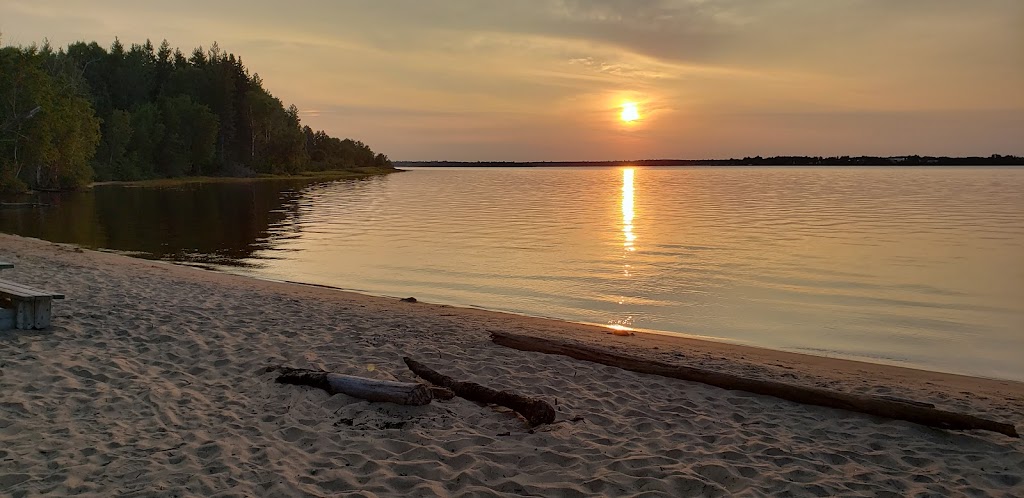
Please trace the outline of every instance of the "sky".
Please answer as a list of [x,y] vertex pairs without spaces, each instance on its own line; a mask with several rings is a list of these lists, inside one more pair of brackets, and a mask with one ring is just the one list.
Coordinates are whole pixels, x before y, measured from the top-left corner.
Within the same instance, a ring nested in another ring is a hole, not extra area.
[[[299,107],[303,123],[336,136],[358,139],[397,160],[524,161],[730,158],[759,155],[955,155],[1024,154],[1024,0],[1004,0],[351,0],[236,1],[4,0],[0,4],[0,44],[26,45],[48,39],[55,47],[82,40],[109,46],[116,36],[125,44],[166,40],[185,51],[217,41],[222,50],[237,54],[277,98]],[[625,123],[620,116],[625,103],[635,103],[640,119]]]

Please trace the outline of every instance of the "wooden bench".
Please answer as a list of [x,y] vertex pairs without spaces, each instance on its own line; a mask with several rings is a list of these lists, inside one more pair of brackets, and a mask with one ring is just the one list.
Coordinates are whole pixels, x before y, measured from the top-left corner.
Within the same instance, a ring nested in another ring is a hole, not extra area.
[[13,328],[22,329],[43,329],[49,327],[51,314],[51,299],[64,299],[65,295],[48,291],[36,289],[25,285],[0,279],[0,330]]

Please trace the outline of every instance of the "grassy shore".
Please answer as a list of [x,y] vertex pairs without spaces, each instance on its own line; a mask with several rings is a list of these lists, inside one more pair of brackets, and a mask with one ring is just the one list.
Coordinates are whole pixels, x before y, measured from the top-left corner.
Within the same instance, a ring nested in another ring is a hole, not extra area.
[[403,171],[398,169],[369,167],[348,170],[310,171],[302,172],[292,175],[259,175],[252,177],[229,177],[195,176],[128,181],[109,181],[92,183],[90,187],[105,185],[116,185],[158,187],[170,187],[188,184],[201,183],[238,183],[274,180],[319,180],[326,181],[361,178],[383,175]]

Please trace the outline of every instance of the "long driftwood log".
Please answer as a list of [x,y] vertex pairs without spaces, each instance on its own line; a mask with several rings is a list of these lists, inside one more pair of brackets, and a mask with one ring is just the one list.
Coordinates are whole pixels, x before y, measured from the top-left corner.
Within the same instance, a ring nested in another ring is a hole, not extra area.
[[532,398],[508,391],[500,391],[471,382],[457,381],[450,377],[437,372],[419,362],[408,357],[403,357],[404,361],[413,373],[433,384],[452,390],[456,396],[473,401],[494,404],[510,408],[521,415],[533,426],[546,423],[552,423],[555,418],[555,409],[547,402],[536,398]]
[[500,345],[525,351],[562,355],[642,373],[663,376],[702,383],[730,390],[737,390],[775,397],[794,402],[840,409],[911,422],[927,426],[953,430],[985,430],[999,433],[1012,437],[1020,437],[1014,425],[933,408],[924,403],[913,402],[875,396],[865,396],[831,391],[818,388],[798,386],[779,382],[753,379],[691,367],[671,364],[608,351],[600,348],[517,334],[492,333],[492,341]]
[[[387,402],[405,405],[424,405],[429,403],[435,396],[429,386],[419,383],[410,383],[380,380],[333,373],[319,370],[299,369],[284,367],[272,367],[271,370],[277,370],[281,374],[274,380],[279,383],[310,386],[322,389],[332,394],[344,394],[366,400],[380,402]],[[443,394],[435,397],[443,398]]]

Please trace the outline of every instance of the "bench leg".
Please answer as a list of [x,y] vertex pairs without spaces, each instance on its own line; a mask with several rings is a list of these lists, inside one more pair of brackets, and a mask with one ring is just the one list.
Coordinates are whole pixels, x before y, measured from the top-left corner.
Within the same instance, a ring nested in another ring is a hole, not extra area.
[[52,299],[48,297],[37,297],[32,299],[20,300],[15,303],[15,328],[20,329],[43,329],[49,327],[50,323],[51,309],[51,303]]
[[0,308],[0,330],[5,330],[9,329],[14,328],[15,322],[15,308]]
[[14,309],[14,328],[19,329],[24,329],[28,328],[34,309],[34,305],[32,301],[20,300],[13,301]]
[[38,329],[44,329],[50,327],[50,322],[52,307],[52,298],[48,297],[40,297],[35,299],[35,312],[34,327]]

